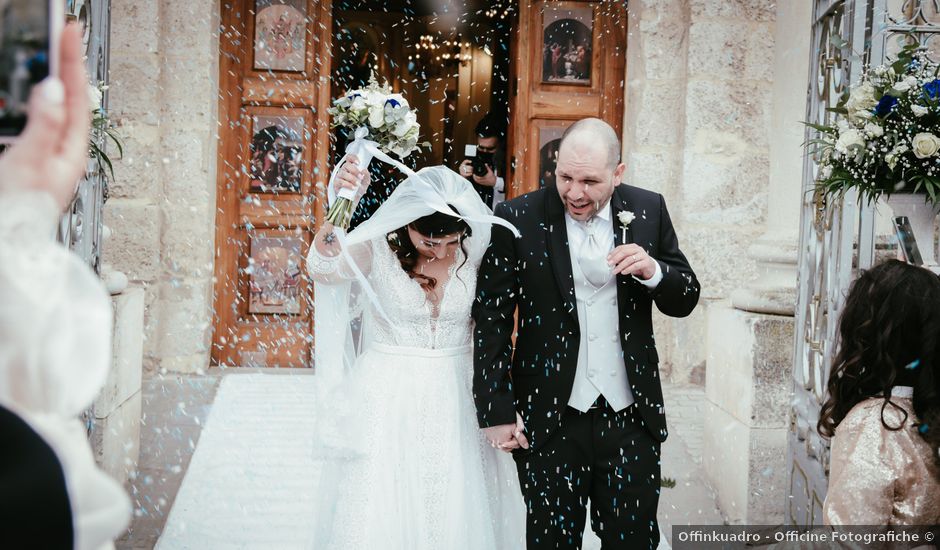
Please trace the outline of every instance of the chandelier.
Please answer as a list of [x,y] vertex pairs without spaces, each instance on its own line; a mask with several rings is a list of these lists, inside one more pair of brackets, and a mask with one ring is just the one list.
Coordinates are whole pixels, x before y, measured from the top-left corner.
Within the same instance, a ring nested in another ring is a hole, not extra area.
[[472,58],[470,42],[462,41],[461,37],[443,39],[438,35],[426,34],[420,36],[418,41],[414,45],[414,53],[408,55],[409,69],[412,73],[432,73],[437,76],[445,68],[452,69],[458,65],[466,65]]

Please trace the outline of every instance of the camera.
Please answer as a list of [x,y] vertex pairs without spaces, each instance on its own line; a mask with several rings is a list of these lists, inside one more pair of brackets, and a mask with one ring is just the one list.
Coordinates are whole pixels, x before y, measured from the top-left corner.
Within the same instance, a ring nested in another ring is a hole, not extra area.
[[494,170],[495,161],[493,152],[479,152],[476,145],[467,145],[465,148],[465,157],[472,161],[473,174],[479,177],[482,177],[486,175],[488,165],[490,170]]
[[9,0],[0,11],[0,144],[13,142],[25,127],[27,104],[33,87],[51,74],[57,75],[59,37],[64,24],[64,8],[62,0]]

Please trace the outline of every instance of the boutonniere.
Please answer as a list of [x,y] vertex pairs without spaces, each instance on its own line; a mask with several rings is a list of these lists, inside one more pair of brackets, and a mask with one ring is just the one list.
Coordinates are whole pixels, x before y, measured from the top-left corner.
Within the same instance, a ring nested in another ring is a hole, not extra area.
[[628,227],[634,220],[636,216],[632,211],[622,211],[617,214],[618,219],[621,223],[622,237],[622,241],[626,243],[626,232]]

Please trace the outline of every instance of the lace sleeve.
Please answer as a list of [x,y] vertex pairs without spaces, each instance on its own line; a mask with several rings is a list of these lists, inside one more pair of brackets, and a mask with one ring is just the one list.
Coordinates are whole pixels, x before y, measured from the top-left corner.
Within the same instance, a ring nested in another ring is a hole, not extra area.
[[327,256],[319,252],[315,245],[311,245],[307,259],[307,266],[308,272],[312,279],[318,283],[333,284],[355,279],[355,272],[349,264],[350,258],[365,276],[369,275],[372,266],[373,242],[368,241],[349,245],[348,255],[340,254],[333,256]]

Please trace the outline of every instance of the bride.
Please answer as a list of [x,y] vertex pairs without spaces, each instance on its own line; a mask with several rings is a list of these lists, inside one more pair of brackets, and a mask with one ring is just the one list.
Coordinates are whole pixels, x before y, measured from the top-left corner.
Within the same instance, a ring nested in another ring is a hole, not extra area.
[[[445,167],[425,168],[404,181],[372,217],[347,235],[327,222],[317,233],[307,259],[308,271],[315,282],[317,335],[315,366],[318,379],[318,458],[322,467],[312,548],[323,549],[435,550],[440,549],[514,549],[524,547],[525,512],[512,458],[487,444],[477,424],[471,386],[473,371],[470,310],[475,294],[477,271],[489,241],[491,223],[510,224],[492,216],[468,181]],[[337,173],[335,187],[355,188],[360,199],[370,181],[351,155]],[[362,324],[354,320],[361,309]]]

